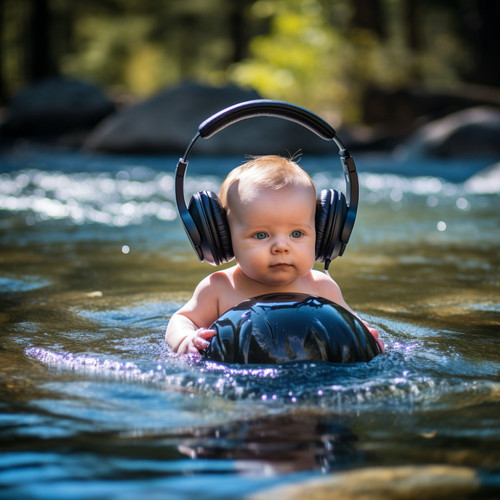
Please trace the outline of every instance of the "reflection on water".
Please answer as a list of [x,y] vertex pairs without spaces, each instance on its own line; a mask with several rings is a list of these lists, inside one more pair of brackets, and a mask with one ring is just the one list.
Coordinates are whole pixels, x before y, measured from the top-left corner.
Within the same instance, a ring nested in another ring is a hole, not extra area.
[[[291,485],[303,497],[314,490],[321,498],[331,498],[332,490],[308,481],[320,477],[333,481],[345,499],[362,495],[361,485],[370,480],[372,498],[422,498],[432,490],[437,498],[498,498],[500,490],[500,350],[498,346],[500,242],[498,203],[500,175],[476,173],[479,164],[404,165],[406,176],[397,175],[402,165],[372,157],[358,158],[362,199],[355,229],[345,256],[332,264],[331,270],[352,307],[378,328],[388,347],[387,353],[366,364],[344,366],[307,362],[270,366],[227,366],[173,355],[162,343],[168,317],[188,298],[195,284],[213,268],[197,262],[174,214],[172,158],[122,158],[29,152],[0,158],[0,449],[0,482],[5,498],[239,498],[276,485]],[[217,189],[222,177],[240,158],[199,159],[193,160],[186,190]],[[303,158],[304,165],[312,174],[318,187],[344,188],[339,167],[329,158]]]

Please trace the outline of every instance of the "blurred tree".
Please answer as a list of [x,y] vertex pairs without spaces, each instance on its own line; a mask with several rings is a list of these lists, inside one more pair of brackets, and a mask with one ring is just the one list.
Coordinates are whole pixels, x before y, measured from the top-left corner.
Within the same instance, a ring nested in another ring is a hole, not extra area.
[[177,2],[146,0],[139,2],[131,0],[115,0],[113,7],[100,5],[91,10],[86,6],[75,26],[74,38],[78,48],[63,60],[63,73],[79,76],[87,75],[111,88],[120,87],[140,96],[147,95],[161,87],[182,80],[191,79],[216,84],[224,83],[227,66],[245,55],[248,41],[254,31],[245,20],[246,7],[256,0],[233,2],[226,0],[213,0],[209,5],[203,0],[185,0],[181,3]]
[[[393,91],[418,85],[433,90],[450,90],[459,86],[472,56],[458,34],[456,7],[447,0],[364,0],[329,2],[325,0],[261,0],[254,5],[253,13],[265,13],[271,20],[270,33],[253,39],[250,44],[250,57],[230,69],[230,76],[236,83],[252,86],[267,96],[275,96],[305,104],[316,110],[354,122],[362,120],[360,105],[368,88],[379,88]],[[475,4],[483,0],[467,0]]]
[[382,6],[382,0],[354,0],[352,3],[352,7],[353,11],[352,20],[353,25],[373,32],[378,38],[383,39],[386,35],[385,18]]
[[496,0],[464,0],[456,10],[457,22],[461,36],[465,39],[470,48],[471,54],[469,69],[465,75],[468,80],[475,83],[496,86],[500,86],[499,30],[500,24],[500,2]]
[[403,7],[403,19],[406,36],[406,43],[409,49],[414,53],[418,52],[421,48],[419,32],[418,25],[419,27],[419,13],[417,0],[404,0]]
[[48,0],[29,0],[28,10],[29,20],[28,18],[26,37],[27,41],[26,60],[25,68],[28,81],[34,81],[39,79],[57,74],[58,70],[53,58],[53,53],[51,49],[50,37],[51,27],[51,14],[49,10]]
[[239,62],[247,55],[247,49],[249,41],[249,34],[247,18],[247,10],[254,0],[241,0],[229,3],[230,12],[229,21],[229,25],[233,48],[232,55],[230,63]]
[[[4,75],[5,71],[4,70],[4,66],[2,63],[2,48],[3,44],[0,44],[0,104],[4,102],[6,98],[5,79]],[[4,25],[4,0],[0,0],[0,33],[4,33],[2,29]]]
[[358,121],[362,118],[359,105],[367,88],[397,89],[417,84],[430,89],[450,89],[464,81],[500,86],[500,66],[497,62],[500,1],[485,0],[292,0],[185,0],[181,2],[164,0],[0,0],[0,99],[38,78],[55,74],[93,80],[111,91],[141,97],[188,78],[216,85],[233,82],[254,87],[265,96],[287,99],[350,121]]
[[139,95],[147,94],[164,85],[184,79],[194,79],[217,83],[224,83],[226,66],[245,57],[248,41],[255,33],[255,27],[247,22],[246,9],[256,0],[241,0],[237,2],[225,0],[184,0],[180,2],[149,0],[19,0],[0,0],[1,54],[0,87],[4,84],[5,92],[11,94],[24,84],[45,76],[61,75],[89,78],[110,88],[122,88]]
[[[283,0],[269,1],[261,0],[253,5],[249,14],[255,18],[270,18],[270,33],[255,37],[250,41],[250,56],[229,68],[229,79],[241,85],[256,88],[264,96],[285,99],[317,110],[325,108],[326,102],[341,101],[345,95],[346,89],[342,81],[341,76],[344,70],[341,57],[336,57],[341,51],[342,41],[337,30],[328,25],[328,19],[321,5],[314,0]],[[328,112],[338,119],[338,109],[329,106]]]

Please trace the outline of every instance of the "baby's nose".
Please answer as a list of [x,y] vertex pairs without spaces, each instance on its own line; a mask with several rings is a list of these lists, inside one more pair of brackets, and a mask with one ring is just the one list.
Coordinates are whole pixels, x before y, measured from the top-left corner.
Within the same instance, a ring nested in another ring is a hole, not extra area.
[[275,253],[287,253],[289,252],[289,248],[288,243],[285,237],[276,237],[274,240],[272,247],[272,252]]

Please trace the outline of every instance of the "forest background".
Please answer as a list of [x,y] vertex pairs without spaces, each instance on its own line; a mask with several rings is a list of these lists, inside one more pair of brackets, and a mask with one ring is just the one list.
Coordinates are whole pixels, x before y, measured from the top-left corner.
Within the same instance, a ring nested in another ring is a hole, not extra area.
[[388,95],[392,99],[401,92],[426,94],[444,102],[450,97],[500,103],[500,68],[499,51],[500,1],[494,0],[121,0],[0,0],[0,107],[8,105],[9,99],[24,87],[45,78],[57,76],[87,80],[99,85],[119,106],[128,106],[182,81],[194,81],[215,86],[232,84],[257,90],[263,97],[287,100],[306,107],[338,122],[372,124],[389,120],[398,125],[415,118],[414,110],[405,115],[404,106],[392,108],[373,96]]

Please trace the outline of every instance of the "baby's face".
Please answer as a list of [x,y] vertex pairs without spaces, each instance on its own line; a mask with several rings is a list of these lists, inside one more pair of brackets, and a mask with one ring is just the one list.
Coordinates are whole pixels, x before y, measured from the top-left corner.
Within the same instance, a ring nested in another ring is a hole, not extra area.
[[248,187],[235,183],[228,192],[228,219],[235,258],[245,275],[262,284],[273,287],[286,285],[305,275],[312,269],[315,259],[315,220],[316,200],[313,188],[304,186],[287,186],[278,190],[254,186]]

